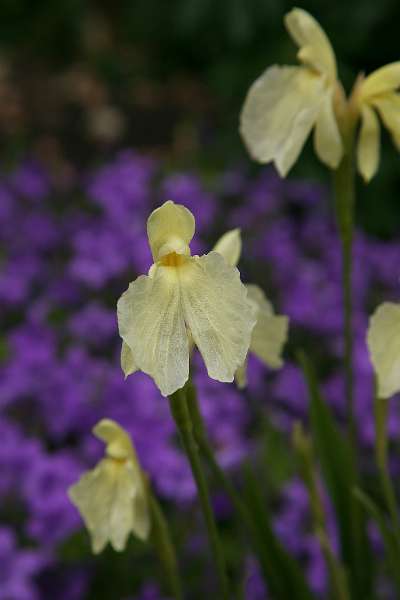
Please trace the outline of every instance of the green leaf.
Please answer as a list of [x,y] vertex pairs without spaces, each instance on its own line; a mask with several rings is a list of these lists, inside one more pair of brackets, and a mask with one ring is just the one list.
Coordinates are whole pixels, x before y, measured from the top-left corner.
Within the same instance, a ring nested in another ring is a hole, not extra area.
[[267,503],[260,492],[259,481],[250,466],[246,465],[244,470],[245,482],[244,489],[245,501],[252,519],[252,530],[258,549],[258,554],[265,578],[272,596],[277,599],[296,598],[296,600],[315,600],[315,597],[308,586],[301,568],[295,559],[288,554],[274,533],[268,511]]
[[361,598],[365,599],[371,597],[373,565],[366,529],[366,522],[365,515],[355,498],[353,491],[358,485],[359,479],[353,453],[347,439],[340,430],[329,408],[320,393],[313,367],[304,353],[299,353],[299,361],[302,367],[308,387],[310,398],[310,416],[312,433],[317,457],[320,463],[324,480],[334,506],[339,529],[341,554],[347,573],[353,598]]

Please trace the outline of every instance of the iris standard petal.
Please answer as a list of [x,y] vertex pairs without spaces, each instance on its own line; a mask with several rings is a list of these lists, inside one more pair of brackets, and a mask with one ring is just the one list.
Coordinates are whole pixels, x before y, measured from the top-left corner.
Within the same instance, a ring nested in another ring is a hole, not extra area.
[[378,119],[374,109],[365,104],[361,110],[361,125],[357,148],[357,161],[358,169],[365,181],[369,182],[376,172],[379,164],[380,146],[380,127]]
[[333,89],[329,89],[324,96],[315,126],[314,139],[314,145],[316,153],[322,162],[332,169],[336,169],[339,164],[343,154],[343,145],[336,118],[333,105]]
[[387,65],[378,69],[369,75],[361,84],[360,93],[361,100],[365,100],[377,95],[383,94],[387,92],[393,91],[400,87],[400,61],[398,61]]
[[237,266],[241,254],[242,246],[241,236],[240,229],[236,228],[225,233],[221,237],[217,242],[213,250],[218,253],[222,255],[228,264],[232,266]]
[[104,418],[100,420],[93,429],[93,434],[99,439],[103,441],[106,445],[106,454],[110,457],[118,460],[130,458],[136,458],[131,440],[127,432],[113,420]]
[[254,302],[257,308],[257,321],[252,333],[250,347],[250,351],[257,355],[265,364],[274,369],[280,368],[283,365],[282,356],[283,347],[287,339],[289,321],[286,316],[274,314],[272,306],[265,296],[264,292],[257,285],[247,285],[249,299]]
[[386,398],[391,396],[400,390],[400,305],[393,303],[385,303],[380,305],[371,317],[367,337],[367,341],[371,359],[378,381],[378,396],[382,398]]
[[400,151],[400,94],[392,92],[373,99],[371,102],[378,110],[382,120],[389,131],[396,146]]
[[173,252],[180,254],[190,254],[189,248],[189,244],[195,232],[195,222],[193,214],[184,206],[167,200],[163,205],[152,212],[147,221],[147,233],[153,257],[155,262],[164,256]]
[[327,36],[315,18],[303,9],[295,8],[286,14],[284,19],[287,30],[294,40],[300,49],[298,56],[299,60],[320,72],[327,75],[332,81],[336,79],[337,75],[336,60],[331,44]]
[[119,329],[120,335],[132,351],[133,360],[138,368],[151,376],[164,396],[170,395],[186,383],[189,373],[189,343],[182,311],[178,273],[182,268],[159,266],[152,271],[152,276],[141,276],[132,283],[118,301],[117,310]]
[[240,132],[252,157],[262,163],[267,163],[273,160],[280,174],[285,176],[297,159],[302,148],[317,118],[321,102],[322,93],[324,86],[323,78],[312,73],[309,69],[302,67],[280,67],[275,65],[269,68],[254,82],[249,91],[244,104],[241,115]]
[[125,378],[137,371],[137,368],[133,360],[133,356],[131,351],[128,345],[122,340],[121,353],[121,367],[124,373]]
[[193,257],[185,269],[180,269],[180,279],[182,303],[186,323],[190,330],[194,341],[204,360],[210,377],[219,381],[233,381],[235,371],[244,362],[250,343],[251,333],[255,323],[255,310],[253,304],[247,298],[246,288],[242,283],[237,269],[227,264],[221,255],[216,252],[200,257]]

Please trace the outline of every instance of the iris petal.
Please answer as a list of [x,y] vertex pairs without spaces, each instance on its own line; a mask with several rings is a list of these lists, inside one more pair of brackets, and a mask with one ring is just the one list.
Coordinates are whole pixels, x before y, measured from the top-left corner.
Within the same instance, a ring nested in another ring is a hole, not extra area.
[[377,115],[373,109],[367,105],[364,105],[361,110],[361,126],[357,149],[357,157],[358,169],[366,182],[370,181],[377,171],[379,163],[380,147],[380,127]]
[[370,323],[368,331],[367,340],[372,363],[378,380],[378,395],[382,398],[386,398],[391,396],[400,390],[400,305],[392,303],[385,303],[380,305],[370,319]]

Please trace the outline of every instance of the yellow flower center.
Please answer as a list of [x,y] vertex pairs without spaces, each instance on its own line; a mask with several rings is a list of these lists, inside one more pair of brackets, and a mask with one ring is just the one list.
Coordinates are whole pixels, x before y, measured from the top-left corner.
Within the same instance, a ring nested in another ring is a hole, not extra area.
[[160,259],[159,263],[161,266],[172,267],[179,267],[183,265],[187,260],[188,257],[184,255],[175,253],[175,251],[164,256]]

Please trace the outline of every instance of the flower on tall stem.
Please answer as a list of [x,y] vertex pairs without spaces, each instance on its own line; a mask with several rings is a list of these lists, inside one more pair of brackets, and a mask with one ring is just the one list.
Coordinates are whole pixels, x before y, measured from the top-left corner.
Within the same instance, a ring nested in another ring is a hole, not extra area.
[[130,438],[126,431],[115,422],[109,419],[101,419],[93,429],[93,434],[106,444],[105,456],[95,467],[84,474],[79,481],[69,488],[68,493],[71,500],[77,507],[90,533],[93,552],[97,554],[110,542],[114,549],[118,551],[124,550],[129,534],[134,533],[140,540],[147,540],[150,530],[150,521],[148,501],[145,480]]
[[[278,369],[283,365],[282,356],[283,347],[287,339],[289,320],[285,315],[276,315],[271,304],[260,287],[253,284],[246,284],[249,299],[254,303],[256,314],[256,323],[253,330],[250,343],[249,352],[254,354],[265,364],[273,369]],[[235,229],[225,233],[218,241],[214,247],[214,251],[220,253],[225,259],[227,263],[236,266],[240,258],[242,247],[240,229]],[[235,379],[238,386],[243,389],[247,384],[247,357],[244,363],[236,370]]]
[[343,89],[337,78],[336,58],[328,38],[316,20],[304,10],[295,8],[285,16],[285,26],[299,48],[297,56],[302,66],[271,66],[254,82],[249,91],[242,110],[240,121],[240,132],[250,153],[257,162],[266,163],[273,161],[281,176],[285,176],[296,161],[312,129],[314,128],[314,145],[316,153],[322,162],[333,169],[337,168],[343,155],[343,146],[336,115],[344,101]]
[[184,386],[189,376],[189,359],[192,342],[197,346],[205,362],[209,376],[219,381],[232,381],[237,368],[244,362],[250,343],[252,331],[256,321],[254,303],[248,299],[246,288],[242,283],[237,268],[227,263],[219,253],[214,252],[201,256],[191,256],[189,245],[195,230],[195,221],[191,212],[183,206],[168,201],[150,215],[147,225],[147,231],[154,262],[147,274],[136,279],[118,301],[118,317],[119,331],[124,343],[122,348],[121,363],[126,376],[138,368],[151,376],[164,396],[170,395]]

